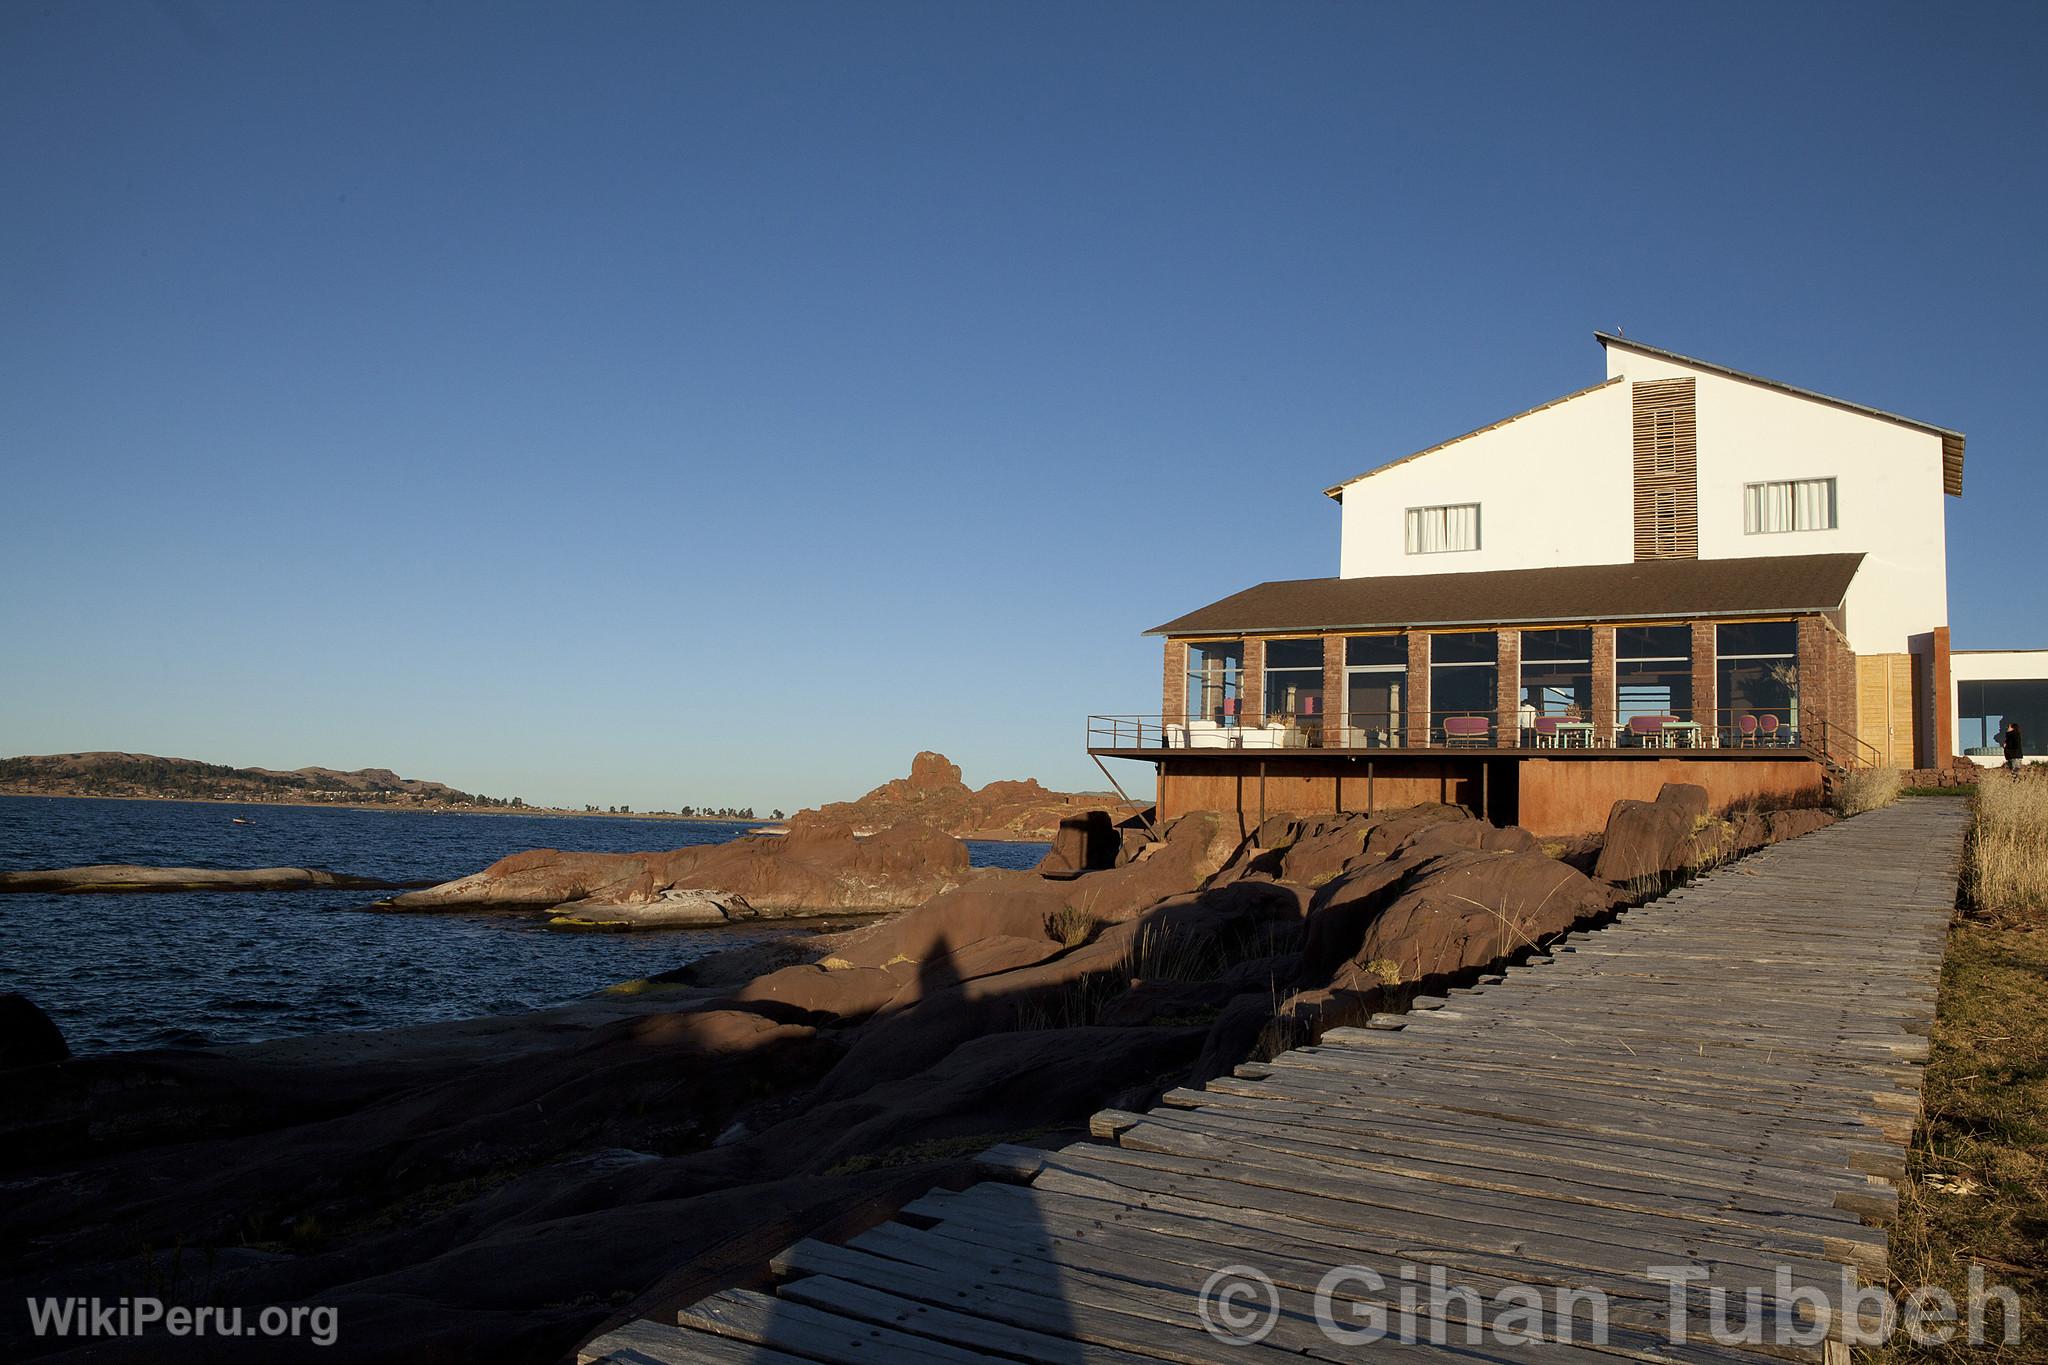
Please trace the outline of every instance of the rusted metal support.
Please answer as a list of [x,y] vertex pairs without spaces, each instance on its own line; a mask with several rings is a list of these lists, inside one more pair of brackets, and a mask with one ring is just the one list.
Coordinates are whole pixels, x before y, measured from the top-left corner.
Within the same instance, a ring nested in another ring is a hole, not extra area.
[[[1138,818],[1152,839],[1156,842],[1162,841],[1158,831],[1144,813],[1142,806],[1129,797],[1098,755],[1091,753],[1091,758],[1125,804],[1137,807]],[[1155,788],[1160,787],[1163,775],[1155,770]]]

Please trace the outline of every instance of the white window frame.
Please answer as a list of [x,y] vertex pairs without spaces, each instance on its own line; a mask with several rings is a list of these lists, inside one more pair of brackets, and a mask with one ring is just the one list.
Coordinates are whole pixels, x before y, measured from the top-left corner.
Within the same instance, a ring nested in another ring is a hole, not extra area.
[[[1408,555],[1425,554],[1475,552],[1482,547],[1481,504],[1476,502],[1409,507],[1404,512],[1404,550]],[[1430,514],[1438,514],[1438,539],[1447,537],[1449,519],[1441,514],[1469,511],[1470,515],[1470,544],[1462,545],[1441,544],[1431,549],[1425,546],[1425,518]]]
[[[1750,535],[1789,534],[1837,529],[1839,525],[1839,495],[1838,480],[1833,476],[1745,483],[1743,490],[1744,533]],[[1826,516],[1824,524],[1798,525],[1801,502],[1799,491],[1803,486],[1825,486]],[[1784,489],[1789,502],[1791,525],[1769,529],[1763,525],[1764,499],[1772,489]]]

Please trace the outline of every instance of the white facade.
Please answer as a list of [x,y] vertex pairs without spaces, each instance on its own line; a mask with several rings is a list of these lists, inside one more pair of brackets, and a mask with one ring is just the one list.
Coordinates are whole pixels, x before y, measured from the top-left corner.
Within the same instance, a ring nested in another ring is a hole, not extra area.
[[[1927,650],[1931,631],[1947,622],[1944,515],[1944,432],[1605,337],[1609,381],[1352,480],[1331,491],[1343,503],[1340,576],[1362,577],[1630,562],[1634,557],[1633,383],[1689,377],[1696,383],[1699,556],[1703,559],[1850,552],[1867,555],[1845,602],[1846,634],[1857,654]],[[1745,488],[1752,483],[1833,479],[1833,528],[1751,532],[1745,524]],[[1405,530],[1409,508],[1478,503],[1478,548],[1411,554]]]

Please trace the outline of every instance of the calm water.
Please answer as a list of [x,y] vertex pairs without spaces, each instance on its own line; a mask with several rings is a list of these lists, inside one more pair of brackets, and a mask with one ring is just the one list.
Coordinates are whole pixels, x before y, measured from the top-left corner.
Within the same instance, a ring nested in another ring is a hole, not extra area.
[[[509,916],[381,914],[362,910],[376,892],[0,895],[0,990],[23,991],[56,1018],[75,1052],[154,1046],[205,1046],[348,1028],[414,1024],[560,1004],[613,983],[666,971],[712,951],[770,936],[773,931],[736,929],[605,934],[551,932],[530,919]],[[755,823],[696,823],[613,817],[473,815],[0,796],[0,870],[120,863],[224,867],[314,866],[396,881],[451,879],[525,848],[630,852],[726,841]],[[976,865],[1029,867],[1043,854],[1044,844],[970,843]],[[256,823],[231,825],[238,813]]]

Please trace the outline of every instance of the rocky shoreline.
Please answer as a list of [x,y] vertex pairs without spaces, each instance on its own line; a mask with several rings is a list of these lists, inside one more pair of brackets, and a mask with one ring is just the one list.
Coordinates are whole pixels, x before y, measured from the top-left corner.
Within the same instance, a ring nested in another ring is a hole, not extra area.
[[[559,1010],[403,1031],[332,1035],[238,1048],[19,1061],[33,1020],[0,1010],[8,1105],[0,1113],[0,1335],[17,1358],[163,1360],[164,1340],[71,1344],[24,1338],[19,1306],[30,1293],[155,1293],[172,1302],[334,1305],[345,1330],[321,1360],[550,1362],[607,1322],[742,1280],[770,1254],[799,1237],[884,1213],[933,1185],[968,1179],[967,1158],[990,1143],[1069,1131],[1105,1105],[1141,1110],[1169,1086],[1192,1083],[1524,956],[1698,865],[1827,822],[1823,812],[1710,814],[1700,789],[1669,787],[1657,802],[1620,802],[1601,846],[1562,850],[1448,807],[1270,821],[1253,831],[1210,811],[1181,817],[1155,842],[1123,832],[1095,871],[961,873],[955,856],[912,869],[919,891],[868,887],[861,896],[922,895],[915,907],[852,930],[741,948]],[[501,870],[493,897],[660,897],[670,873],[703,870],[657,854],[591,871],[555,855]],[[276,1341],[239,1351],[216,1340],[192,1359],[279,1359]],[[849,899],[874,868],[830,874]],[[936,851],[916,829],[883,847]],[[722,872],[768,855],[742,850]]]
[[391,881],[304,867],[278,867],[254,869],[229,869],[103,864],[59,869],[0,872],[0,893],[61,893],[72,894],[138,892],[348,890],[377,891],[422,887],[428,883]]

